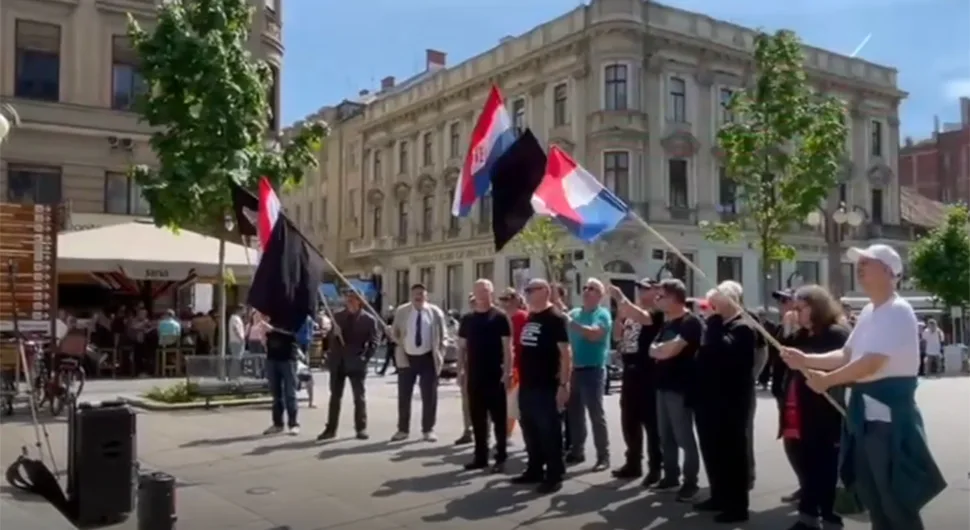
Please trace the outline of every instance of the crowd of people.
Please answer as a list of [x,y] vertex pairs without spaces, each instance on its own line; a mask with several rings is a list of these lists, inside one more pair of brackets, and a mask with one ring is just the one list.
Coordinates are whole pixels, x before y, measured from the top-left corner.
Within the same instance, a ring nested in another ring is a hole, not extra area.
[[[611,468],[611,443],[603,401],[608,357],[614,338],[622,355],[621,422],[625,451],[623,464],[611,471],[616,479],[641,479],[644,488],[674,492],[678,502],[693,503],[697,511],[712,512],[716,523],[739,523],[749,518],[749,492],[756,482],[753,442],[757,379],[767,363],[778,407],[779,435],[800,488],[783,499],[797,504],[799,517],[792,530],[842,527],[834,506],[839,481],[857,494],[877,530],[921,530],[920,509],[946,486],[927,448],[914,395],[920,364],[920,333],[913,307],[894,290],[903,265],[898,253],[883,244],[848,252],[857,267],[859,283],[871,301],[851,323],[828,290],[816,284],[774,293],[782,314],[780,325],[761,322],[744,308],[744,288],[735,281],[724,282],[690,307],[686,287],[679,279],[639,280],[634,301],[594,277],[585,281],[580,307],[566,307],[561,286],[543,279],[531,279],[521,294],[508,289],[496,297],[489,279],[475,281],[469,310],[458,322],[459,371],[466,434],[455,443],[474,442],[474,452],[465,469],[504,473],[508,441],[518,423],[528,459],[524,473],[511,479],[514,484],[533,485],[543,494],[558,491],[569,467],[584,464],[587,434],[591,430],[595,455],[592,472]],[[356,292],[347,293],[345,307],[334,315],[334,339],[327,359],[331,391],[327,423],[318,441],[336,437],[344,385],[351,381],[356,438],[368,439],[364,376],[382,332],[392,341],[398,380],[398,426],[392,442],[410,438],[414,386],[421,396],[420,432],[425,441],[436,442],[438,387],[449,317],[427,299],[426,286],[414,284],[409,302],[396,309],[388,326],[369,312]],[[283,404],[274,407],[272,433],[283,429]],[[706,472],[710,497],[698,500],[702,464]],[[295,400],[286,399],[291,427],[297,426]],[[289,348],[269,349],[270,358],[286,361]],[[606,307],[607,296],[616,303],[615,318]]]

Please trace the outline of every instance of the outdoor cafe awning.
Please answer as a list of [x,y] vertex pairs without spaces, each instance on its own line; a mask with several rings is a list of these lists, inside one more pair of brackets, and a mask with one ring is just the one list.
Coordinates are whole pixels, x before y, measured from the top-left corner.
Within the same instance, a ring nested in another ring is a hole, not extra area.
[[[180,281],[190,276],[217,278],[220,274],[218,266],[218,239],[186,230],[176,232],[145,222],[130,222],[121,224],[59,234],[57,246],[57,269],[59,273],[68,272],[93,273],[122,271],[129,279],[138,280]],[[227,242],[225,246],[225,263],[237,280],[252,278],[257,262],[257,252],[238,244]]]

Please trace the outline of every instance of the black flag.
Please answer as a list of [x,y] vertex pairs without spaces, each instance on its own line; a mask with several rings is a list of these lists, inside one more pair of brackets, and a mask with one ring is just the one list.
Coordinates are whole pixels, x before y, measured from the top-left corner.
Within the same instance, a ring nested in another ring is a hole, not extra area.
[[505,154],[498,159],[492,174],[491,186],[492,200],[492,227],[496,252],[498,252],[522,230],[534,214],[530,199],[541,182],[545,172],[547,159],[546,154],[531,130],[526,129]]
[[259,205],[258,197],[242,187],[230,177],[229,181],[235,218],[240,235],[246,237],[257,237],[257,220]]
[[270,324],[275,328],[295,333],[303,326],[308,315],[315,314],[319,301],[319,289],[322,282],[326,263],[322,256],[300,233],[286,216],[279,215],[253,278],[247,300],[248,304],[269,318]]

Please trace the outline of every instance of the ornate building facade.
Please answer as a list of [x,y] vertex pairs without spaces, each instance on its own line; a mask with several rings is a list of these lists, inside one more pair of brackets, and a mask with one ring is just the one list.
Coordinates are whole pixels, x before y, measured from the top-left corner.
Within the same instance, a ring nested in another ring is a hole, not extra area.
[[[491,245],[489,198],[482,199],[467,219],[451,218],[450,201],[474,122],[492,83],[502,87],[515,128],[529,127],[543,143],[562,146],[706,272],[711,281],[736,279],[752,287],[748,303],[758,305],[759,259],[752,242],[724,246],[705,241],[699,223],[734,217],[739,207],[721,173],[715,131],[732,117],[723,105],[733,92],[752,83],[753,31],[698,14],[639,0],[594,0],[523,35],[502,40],[498,46],[460,64],[448,67],[443,52],[428,50],[426,71],[400,83],[386,77],[379,91],[322,110],[314,117],[328,119],[334,132],[321,155],[320,171],[308,177],[303,187],[283,199],[290,212],[346,274],[381,277],[386,301],[403,302],[411,283],[423,281],[437,301],[448,307],[461,307],[475,277],[489,277],[503,287],[543,273],[538,257],[520,255],[513,245],[497,255]],[[864,212],[865,224],[847,232],[844,243],[903,235],[897,174],[898,107],[905,94],[898,89],[895,69],[806,46],[806,65],[817,90],[845,100],[849,130],[843,180],[829,202]],[[592,247],[567,242],[573,290],[584,276],[595,275],[621,280],[667,273],[683,277],[693,292],[703,295],[709,284],[681,265],[664,266],[670,259],[665,247],[632,221]],[[819,228],[792,233],[790,241],[799,250],[798,261],[775,267],[771,278],[779,285],[794,277],[806,282],[827,281],[827,246]],[[855,277],[848,263],[839,269],[851,291]]]

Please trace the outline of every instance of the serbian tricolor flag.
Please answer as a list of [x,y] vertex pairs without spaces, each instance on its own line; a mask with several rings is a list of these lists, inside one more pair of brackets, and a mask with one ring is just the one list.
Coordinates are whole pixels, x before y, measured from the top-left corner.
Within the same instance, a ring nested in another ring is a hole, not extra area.
[[488,192],[491,181],[491,176],[499,159],[510,149],[516,139],[516,133],[513,129],[511,119],[505,107],[502,94],[497,87],[492,86],[481,115],[479,117],[472,132],[469,148],[456,185],[452,208],[452,215],[458,217],[466,217],[477,200]]

